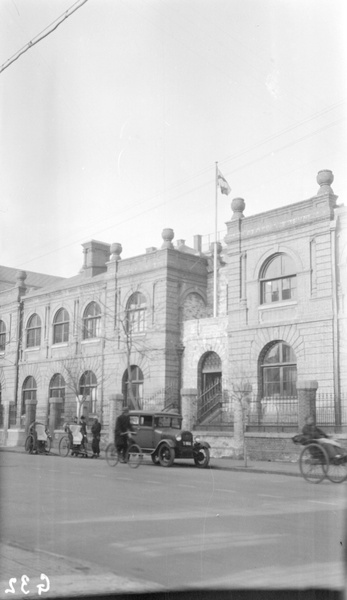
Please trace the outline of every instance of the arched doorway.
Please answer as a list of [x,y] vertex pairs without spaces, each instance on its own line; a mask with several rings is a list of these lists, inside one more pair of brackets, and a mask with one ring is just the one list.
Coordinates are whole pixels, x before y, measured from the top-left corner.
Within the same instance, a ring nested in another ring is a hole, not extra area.
[[124,372],[122,380],[123,406],[131,409],[142,408],[143,400],[143,393],[144,379],[143,374],[140,368],[136,365],[130,365],[130,379],[128,369]]
[[198,421],[202,421],[214,412],[220,406],[222,398],[222,365],[221,360],[218,354],[212,351],[208,352],[201,358],[199,366],[199,383],[198,387],[199,391],[198,410]]

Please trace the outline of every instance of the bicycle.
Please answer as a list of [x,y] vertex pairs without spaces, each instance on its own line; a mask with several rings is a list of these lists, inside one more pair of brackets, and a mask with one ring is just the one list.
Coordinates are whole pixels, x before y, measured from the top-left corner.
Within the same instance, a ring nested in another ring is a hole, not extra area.
[[143,459],[143,452],[139,445],[135,444],[133,440],[129,431],[125,434],[128,438],[128,446],[125,453],[124,459],[117,450],[117,449],[114,443],[110,443],[106,448],[106,460],[109,466],[114,467],[121,461],[122,462],[127,463],[129,467],[133,468],[137,468],[141,463]]

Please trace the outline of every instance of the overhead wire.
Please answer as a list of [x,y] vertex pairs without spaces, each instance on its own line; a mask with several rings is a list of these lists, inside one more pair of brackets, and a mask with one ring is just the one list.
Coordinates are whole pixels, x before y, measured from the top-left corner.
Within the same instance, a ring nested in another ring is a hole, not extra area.
[[19,50],[4,63],[0,68],[0,73],[6,69],[22,55],[57,29],[64,21],[85,4],[89,0],[78,0],[74,4],[61,15],[45,28],[24,46]]
[[[345,103],[345,101],[341,101],[289,127],[250,146],[239,152],[221,159],[218,163],[222,165],[241,157],[250,152],[308,123]],[[7,61],[4,68],[1,68],[0,72],[9,66],[9,61],[13,62],[18,59],[20,55],[53,31],[69,16],[84,5],[89,0],[79,0],[42,31],[27,45]],[[170,193],[197,178],[211,171],[211,165],[207,165],[195,173],[169,187],[165,193]],[[98,232],[105,231],[114,227],[118,227],[123,223],[164,205],[167,201],[163,201],[145,210],[108,227],[98,230]],[[276,150],[278,152],[292,145],[310,137],[339,122],[335,122],[306,135]],[[174,196],[173,200],[192,193],[206,186],[210,182],[206,182]],[[273,152],[269,152],[264,155],[249,162],[231,171],[233,173],[261,160]],[[134,208],[139,206],[144,203],[161,196],[163,192],[161,191],[149,198],[144,199],[131,205],[130,208]],[[29,262],[56,252],[57,249],[25,262]],[[65,248],[74,245],[76,240],[62,247]],[[92,224],[95,225],[95,220]]]

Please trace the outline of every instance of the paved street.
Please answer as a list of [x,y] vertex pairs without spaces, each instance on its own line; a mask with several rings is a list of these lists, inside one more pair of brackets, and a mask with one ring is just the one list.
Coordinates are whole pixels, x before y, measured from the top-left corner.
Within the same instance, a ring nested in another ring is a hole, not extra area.
[[29,579],[26,590],[36,591],[42,573],[48,576],[51,588],[43,597],[81,592],[137,591],[187,589],[322,587],[341,590],[343,583],[342,553],[346,483],[338,485],[325,481],[318,485],[310,485],[300,478],[283,475],[213,469],[199,470],[187,463],[167,469],[155,466],[148,462],[134,470],[120,464],[112,470],[104,460],[97,461],[49,456],[29,456],[21,453],[1,452],[1,569],[0,598],[8,597],[9,578],[16,578],[15,593],[10,597],[23,597],[19,590],[24,573]]

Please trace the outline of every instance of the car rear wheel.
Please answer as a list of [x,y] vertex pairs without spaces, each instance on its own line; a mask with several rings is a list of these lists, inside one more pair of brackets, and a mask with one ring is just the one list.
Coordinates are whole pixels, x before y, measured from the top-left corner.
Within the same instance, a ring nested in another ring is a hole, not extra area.
[[160,465],[165,467],[169,467],[173,464],[175,456],[175,454],[174,449],[169,446],[169,445],[165,443],[160,446],[160,447],[158,451],[158,458]]
[[151,458],[154,465],[159,465],[160,463],[159,464],[159,459],[157,454],[151,454]]
[[205,468],[208,466],[210,459],[210,454],[208,449],[201,447],[194,457],[194,462],[197,467],[201,468]]

